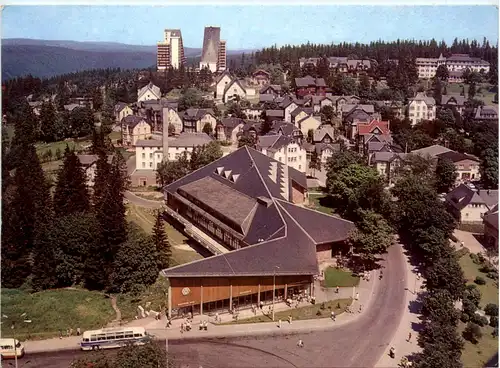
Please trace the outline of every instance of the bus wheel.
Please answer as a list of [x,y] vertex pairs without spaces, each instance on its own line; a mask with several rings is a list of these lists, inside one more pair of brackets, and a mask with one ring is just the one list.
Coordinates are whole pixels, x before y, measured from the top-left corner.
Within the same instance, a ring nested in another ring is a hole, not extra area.
[[98,346],[93,346],[92,349],[93,350],[95,351],[100,350],[100,347]]

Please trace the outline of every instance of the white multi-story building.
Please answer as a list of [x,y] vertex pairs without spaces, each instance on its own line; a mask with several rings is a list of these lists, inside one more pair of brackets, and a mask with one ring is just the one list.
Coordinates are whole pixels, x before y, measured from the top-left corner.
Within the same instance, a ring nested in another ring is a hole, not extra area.
[[186,59],[184,53],[181,31],[178,29],[165,29],[164,34],[164,41],[157,44],[157,68],[159,72],[173,66],[174,69],[178,69],[181,65],[185,64]]
[[139,140],[135,143],[136,159],[136,170],[156,170],[162,161],[163,159],[163,147],[166,146],[168,150],[168,161],[176,161],[186,151],[189,159],[194,147],[201,146],[210,143],[213,139],[204,133],[181,133],[178,138],[168,137],[167,142],[157,139]]
[[307,153],[303,147],[294,139],[283,135],[278,134],[274,135],[259,136],[256,145],[256,149],[266,155],[273,158],[278,161],[296,169],[301,172],[306,172],[307,166]]
[[489,72],[490,67],[490,63],[479,58],[470,57],[468,54],[452,54],[450,57],[446,58],[441,54],[438,58],[416,58],[416,64],[419,78],[424,79],[432,79],[436,74],[437,68],[441,65],[445,65],[449,72],[464,72],[467,68],[472,71],[479,72],[483,71],[485,73]]
[[424,92],[419,92],[414,98],[410,98],[408,107],[409,113],[409,118],[413,126],[420,122],[424,120],[434,120],[436,116],[436,107],[435,98],[426,96]]

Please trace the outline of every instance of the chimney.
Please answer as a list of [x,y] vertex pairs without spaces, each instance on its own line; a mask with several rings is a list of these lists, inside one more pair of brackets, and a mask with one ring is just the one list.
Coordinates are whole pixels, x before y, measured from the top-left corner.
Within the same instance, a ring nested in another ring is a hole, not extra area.
[[162,111],[163,115],[162,140],[163,159],[163,163],[164,162],[168,161],[168,132],[169,120],[168,107],[163,107]]

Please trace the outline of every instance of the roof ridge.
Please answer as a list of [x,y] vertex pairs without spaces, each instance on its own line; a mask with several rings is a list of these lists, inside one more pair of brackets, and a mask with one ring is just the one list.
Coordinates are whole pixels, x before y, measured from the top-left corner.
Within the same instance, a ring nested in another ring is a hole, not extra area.
[[233,273],[233,274],[237,274],[236,273],[229,262],[225,256],[225,254],[221,254],[225,257],[223,257],[226,262]]
[[[282,203],[278,203],[279,207],[284,211],[286,212],[286,213],[292,220],[302,231],[314,244],[318,244],[317,243],[312,237],[291,215],[281,204]],[[280,199],[276,199],[276,201],[281,201]]]

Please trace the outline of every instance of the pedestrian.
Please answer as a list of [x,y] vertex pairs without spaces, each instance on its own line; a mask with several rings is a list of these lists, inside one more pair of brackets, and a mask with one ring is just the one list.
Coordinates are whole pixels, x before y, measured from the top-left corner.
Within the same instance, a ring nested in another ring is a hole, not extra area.
[[303,341],[300,339],[299,340],[297,346],[302,348],[304,345]]
[[60,328],[59,333],[59,338],[62,339],[63,333],[62,335],[62,331]]
[[203,327],[203,321],[200,321],[199,326],[199,330],[203,330],[204,325]]
[[335,313],[333,310],[331,313],[331,317],[334,322],[335,320]]
[[355,296],[355,300],[359,300],[359,292],[357,292]]
[[278,328],[281,328],[282,321],[280,320],[282,319],[279,319],[278,324]]
[[393,360],[395,357],[395,351],[394,347],[391,347],[389,353],[390,356]]
[[335,291],[338,295],[339,291],[339,286],[336,286],[336,289]]
[[288,319],[289,324],[292,324],[292,316],[290,315],[289,314]]
[[260,309],[262,310],[264,305],[263,301],[260,301]]
[[74,329],[70,328],[69,333],[70,336],[74,335],[73,334],[73,330]]
[[412,333],[410,332],[408,336],[408,337],[407,341],[410,342],[411,342]]
[[362,311],[362,309],[363,305],[361,303],[359,306],[359,313],[363,312]]
[[80,328],[78,327],[76,331],[77,331],[77,336],[80,336],[81,332]]
[[215,322],[218,322],[219,320],[219,315],[217,312],[215,315]]
[[419,273],[418,272],[416,278],[417,276],[417,280],[420,280],[421,274]]
[[181,323],[180,330],[181,328],[181,333],[184,332],[184,323]]
[[69,337],[70,335],[70,331],[69,327],[66,331],[66,336]]

